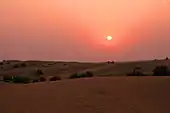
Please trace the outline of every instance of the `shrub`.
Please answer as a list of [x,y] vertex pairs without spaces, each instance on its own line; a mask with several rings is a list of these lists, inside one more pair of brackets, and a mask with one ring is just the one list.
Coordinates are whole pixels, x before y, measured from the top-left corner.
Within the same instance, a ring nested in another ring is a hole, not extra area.
[[109,64],[110,64],[110,61],[106,62]]
[[133,73],[128,73],[127,76],[148,76],[146,74],[140,73],[135,73],[131,72]]
[[31,80],[27,77],[15,76],[4,76],[3,79],[4,82],[8,82],[19,83],[29,83],[30,81]]
[[3,76],[4,83],[5,82],[12,82],[13,80],[12,76]]
[[54,81],[61,80],[61,77],[59,76],[54,76],[49,79],[50,81]]
[[70,77],[70,79],[75,78],[80,78],[77,73],[73,73],[75,74],[70,75],[69,79]]
[[30,81],[31,80],[27,77],[16,76],[13,78],[13,82],[16,83],[29,83]]
[[40,82],[39,81],[39,80],[33,80],[32,83]]
[[76,78],[80,78],[89,77],[93,77],[93,73],[89,71],[85,71],[87,72],[79,73],[75,73],[71,75],[70,76],[69,78],[71,79]]
[[115,64],[115,61],[110,62],[113,64]]
[[108,61],[107,63],[110,64],[114,64],[116,62],[112,61]]
[[22,63],[21,66],[22,67],[26,67],[27,66],[26,63]]
[[142,72],[142,68],[140,67],[135,67],[132,72],[127,74],[127,76],[147,76]]
[[93,73],[89,71],[86,71],[85,74],[86,76],[84,77],[93,77]]
[[46,78],[42,77],[40,77],[40,82],[45,82],[46,80]]
[[67,64],[62,64],[65,66],[67,66]]
[[11,62],[10,61],[6,61],[6,64],[10,64]]
[[169,58],[167,56],[165,60],[169,60]]
[[36,72],[38,75],[43,75],[44,74],[42,70],[41,69],[37,69]]
[[16,64],[12,67],[15,68],[19,68],[19,66],[20,65]]
[[153,71],[153,76],[170,76],[170,71],[169,71],[167,66],[157,66]]
[[3,62],[0,62],[0,65],[3,65]]

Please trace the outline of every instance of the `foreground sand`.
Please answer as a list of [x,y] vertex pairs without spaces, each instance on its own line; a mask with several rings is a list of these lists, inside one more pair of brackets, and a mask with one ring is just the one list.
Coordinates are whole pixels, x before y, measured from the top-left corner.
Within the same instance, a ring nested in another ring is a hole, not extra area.
[[44,83],[24,85],[16,85],[0,84],[0,113],[170,113],[170,77],[113,77],[111,78],[93,78],[87,79],[67,80],[51,83]]

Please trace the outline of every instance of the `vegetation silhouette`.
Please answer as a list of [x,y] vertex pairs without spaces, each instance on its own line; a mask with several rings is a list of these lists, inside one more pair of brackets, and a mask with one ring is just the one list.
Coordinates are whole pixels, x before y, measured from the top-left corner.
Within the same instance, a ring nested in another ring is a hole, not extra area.
[[161,65],[163,66],[157,66],[153,71],[153,76],[170,76],[170,71],[167,66]]

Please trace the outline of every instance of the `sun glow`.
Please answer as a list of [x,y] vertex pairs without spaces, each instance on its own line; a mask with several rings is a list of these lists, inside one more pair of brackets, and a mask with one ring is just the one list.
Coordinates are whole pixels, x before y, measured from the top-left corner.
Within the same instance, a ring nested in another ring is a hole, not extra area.
[[112,36],[108,36],[105,38],[109,41],[111,41],[113,39]]

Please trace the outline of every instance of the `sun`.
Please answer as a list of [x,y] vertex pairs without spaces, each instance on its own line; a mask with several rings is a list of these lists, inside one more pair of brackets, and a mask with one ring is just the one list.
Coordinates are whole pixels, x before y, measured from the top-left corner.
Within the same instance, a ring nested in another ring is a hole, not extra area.
[[111,41],[113,39],[112,36],[108,36],[105,38],[109,41]]

